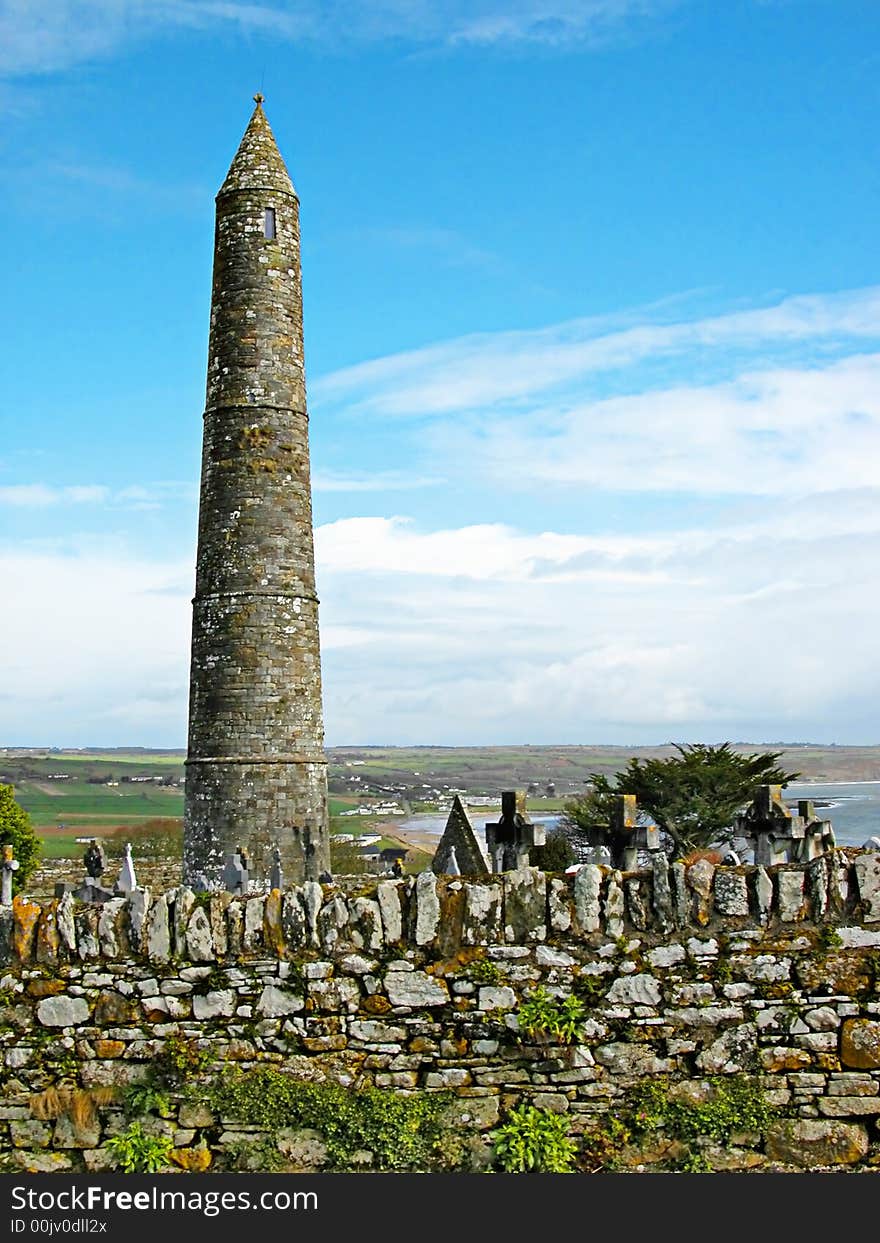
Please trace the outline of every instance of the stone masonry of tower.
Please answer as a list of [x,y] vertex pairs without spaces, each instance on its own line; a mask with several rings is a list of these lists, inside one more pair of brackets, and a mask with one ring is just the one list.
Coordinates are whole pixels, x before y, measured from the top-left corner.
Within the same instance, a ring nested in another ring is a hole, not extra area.
[[247,849],[252,877],[266,879],[274,846],[279,847],[286,883],[315,878],[329,866],[326,761],[324,753],[318,615],[315,582],[303,345],[298,200],[258,97],[256,107],[217,198],[212,297],[193,623],[184,833],[184,879],[218,881],[227,856],[239,846]]

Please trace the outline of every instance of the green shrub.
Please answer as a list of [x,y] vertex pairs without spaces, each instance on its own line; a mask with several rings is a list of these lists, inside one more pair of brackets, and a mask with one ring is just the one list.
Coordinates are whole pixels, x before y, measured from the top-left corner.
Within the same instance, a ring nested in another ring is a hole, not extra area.
[[131,1117],[154,1113],[162,1117],[167,1117],[172,1109],[167,1094],[149,1077],[143,1081],[129,1085],[125,1090],[124,1097],[124,1106],[126,1114]]
[[107,1141],[106,1148],[112,1155],[117,1166],[125,1173],[155,1173],[167,1164],[173,1147],[171,1139],[167,1137],[152,1136],[145,1133],[140,1123],[132,1122],[126,1131]]
[[644,1133],[663,1128],[670,1135],[685,1141],[705,1136],[720,1143],[726,1143],[734,1131],[763,1132],[774,1114],[760,1086],[748,1075],[717,1076],[709,1080],[710,1093],[706,1101],[689,1101],[670,1097],[668,1081],[662,1078],[643,1082],[632,1089],[628,1096],[625,1113],[628,1124],[636,1131]]
[[408,1096],[372,1087],[354,1090],[332,1083],[307,1083],[270,1066],[223,1075],[215,1079],[204,1093],[209,1104],[218,1113],[271,1132],[283,1127],[316,1129],[326,1142],[329,1166],[344,1168],[357,1151],[369,1150],[373,1155],[373,1168],[387,1170],[426,1170],[440,1164],[438,1153],[443,1127],[443,1115],[450,1101],[446,1094],[430,1093]]
[[570,995],[559,1002],[540,986],[521,1004],[516,1014],[520,1033],[526,1036],[548,1037],[560,1044],[576,1044],[581,1035],[581,1027],[585,1014],[584,1006],[577,997]]
[[821,926],[818,932],[817,939],[817,948],[820,953],[824,953],[841,948],[843,944],[843,940],[837,928],[832,925],[827,924]]
[[200,1049],[194,1040],[178,1035],[171,1035],[166,1038],[163,1048],[153,1061],[150,1078],[154,1084],[167,1087],[177,1087],[204,1068],[210,1059],[209,1054],[205,1051]]
[[0,784],[0,845],[12,845],[14,859],[18,861],[19,867],[13,874],[12,887],[14,896],[22,891],[39,863],[41,851],[41,844],[32,825],[29,814],[15,801],[13,785]]
[[490,1134],[494,1145],[494,1158],[497,1165],[506,1173],[522,1173],[527,1172],[560,1174],[573,1172],[577,1148],[575,1142],[569,1137],[566,1117],[522,1103],[510,1111],[505,1122]]
[[475,983],[485,985],[496,985],[502,980],[503,976],[497,965],[489,959],[482,958],[476,960],[468,965],[466,972],[468,979]]

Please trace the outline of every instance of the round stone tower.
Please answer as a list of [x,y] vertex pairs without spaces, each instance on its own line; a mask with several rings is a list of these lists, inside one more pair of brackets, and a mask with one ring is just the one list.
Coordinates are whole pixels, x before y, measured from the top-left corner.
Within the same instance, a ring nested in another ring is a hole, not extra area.
[[206,406],[204,424],[196,582],[193,619],[184,834],[184,877],[188,883],[220,879],[227,856],[240,846],[247,851],[251,877],[268,877],[273,847],[278,845],[286,883],[316,878],[329,864],[326,764],[324,753],[317,595],[315,585],[303,342],[298,199],[257,95],[255,109],[217,198]]

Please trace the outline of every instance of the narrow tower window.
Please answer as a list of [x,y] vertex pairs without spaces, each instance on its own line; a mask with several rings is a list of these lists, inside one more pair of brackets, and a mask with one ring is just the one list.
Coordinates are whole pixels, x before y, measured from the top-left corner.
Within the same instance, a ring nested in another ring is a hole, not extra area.
[[264,234],[267,239],[274,240],[276,236],[276,220],[274,208],[267,208],[264,212]]

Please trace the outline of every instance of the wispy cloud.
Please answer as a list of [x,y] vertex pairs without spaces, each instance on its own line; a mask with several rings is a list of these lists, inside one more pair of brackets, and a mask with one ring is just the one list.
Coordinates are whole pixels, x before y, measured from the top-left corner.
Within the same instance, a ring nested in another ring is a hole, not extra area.
[[107,56],[128,45],[177,30],[230,32],[297,42],[307,40],[326,46],[393,41],[417,46],[452,47],[463,45],[515,47],[524,45],[563,48],[598,45],[667,12],[688,0],[447,0],[441,5],[418,0],[275,0],[274,4],[244,0],[52,0],[47,4],[29,0],[0,0],[0,75],[51,73]]
[[442,486],[446,481],[444,477],[433,475],[422,475],[409,473],[402,471],[379,471],[371,473],[366,472],[358,474],[321,471],[312,476],[312,488],[313,492],[334,493],[352,492],[357,493],[388,493],[402,491],[419,490],[424,488]]
[[[571,385],[592,383],[608,373],[631,369],[648,361],[678,359],[712,350],[719,364],[729,366],[732,352],[742,358],[760,350],[764,357],[773,350],[810,346],[832,351],[853,340],[880,341],[880,286],[838,294],[790,297],[772,306],[689,320],[659,322],[661,311],[632,311],[628,317],[601,318],[575,320],[537,330],[475,334],[349,367],[321,378],[311,387],[315,399],[328,402],[343,401],[352,412],[427,416],[526,401],[536,396],[568,389]],[[675,314],[672,307],[666,308],[665,317]]]
[[[359,518],[324,524],[315,530],[328,742],[468,742],[661,741],[671,738],[873,740],[879,683],[874,619],[880,606],[880,491],[874,488],[770,505],[756,501],[733,522],[666,533],[604,536],[549,530],[536,534],[498,523],[429,529],[403,518]],[[0,551],[0,576],[12,598],[29,600],[29,608],[4,615],[0,739],[85,744],[127,738],[163,746],[184,739],[193,552],[160,562],[132,556],[119,541],[60,547],[28,545]]]
[[612,319],[580,320],[531,331],[470,336],[354,366],[322,378],[312,385],[313,408],[340,418],[409,419],[424,422],[423,443],[440,470],[464,462],[473,478],[519,486],[588,487],[592,490],[713,496],[743,494],[783,496],[871,486],[880,442],[880,288],[838,294],[791,297],[771,306],[688,319],[673,305]]
[[159,482],[142,485],[138,484],[116,489],[97,484],[54,486],[36,483],[0,486],[0,504],[17,508],[43,508],[70,505],[93,505],[140,509],[160,507],[169,501],[179,499],[192,500],[196,494],[196,484],[181,482]]
[[777,511],[758,504],[736,524],[651,536],[594,538],[546,532],[539,536],[497,526],[424,532],[403,521],[358,520],[327,525],[316,532],[323,626],[345,635],[345,643],[326,645],[324,661],[328,730],[334,740],[465,741],[663,740],[672,737],[823,738],[856,741],[871,737],[871,702],[880,689],[871,619],[880,601],[880,492],[872,490],[793,502],[777,523]]

